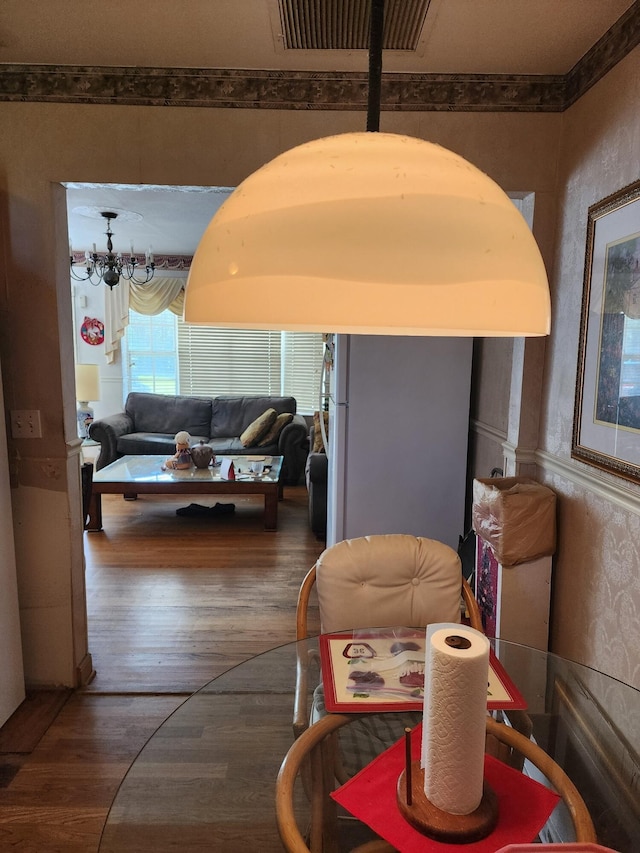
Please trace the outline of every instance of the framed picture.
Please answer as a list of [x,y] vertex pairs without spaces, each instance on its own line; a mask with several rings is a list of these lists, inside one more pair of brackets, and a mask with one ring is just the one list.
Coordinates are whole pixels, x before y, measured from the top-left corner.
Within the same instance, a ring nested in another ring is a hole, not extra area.
[[588,208],[586,251],[572,448],[571,456],[640,484],[640,180]]
[[[424,706],[425,649],[426,637],[425,630],[399,629],[381,629],[374,633],[367,629],[357,630],[347,633],[321,634],[319,639],[325,703],[327,711],[342,713],[359,713],[387,711],[422,711]],[[487,706],[488,710],[505,709],[526,709],[526,702],[492,650],[490,651],[487,690]]]

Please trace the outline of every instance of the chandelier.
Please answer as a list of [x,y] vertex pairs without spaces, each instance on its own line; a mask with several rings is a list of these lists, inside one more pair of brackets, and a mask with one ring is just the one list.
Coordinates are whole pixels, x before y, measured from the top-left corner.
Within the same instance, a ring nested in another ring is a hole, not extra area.
[[97,254],[95,242],[92,252],[85,251],[84,267],[81,273],[74,269],[74,258],[71,243],[69,247],[71,277],[78,281],[87,281],[96,286],[103,282],[111,289],[119,283],[121,277],[137,284],[145,284],[153,278],[155,270],[154,257],[150,247],[145,254],[144,278],[141,269],[136,276],[136,269],[140,264],[131,245],[131,252],[128,259],[119,252],[114,254],[112,239],[111,221],[117,218],[118,214],[112,211],[105,211],[100,213],[107,221],[107,252],[103,257]]

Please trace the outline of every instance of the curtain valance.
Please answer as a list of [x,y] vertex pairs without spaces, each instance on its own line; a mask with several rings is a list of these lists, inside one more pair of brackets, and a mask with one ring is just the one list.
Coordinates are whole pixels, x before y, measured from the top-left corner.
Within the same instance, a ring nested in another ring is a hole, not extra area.
[[122,278],[116,287],[106,290],[105,297],[105,355],[108,363],[113,363],[129,320],[129,308],[142,314],[151,315],[158,314],[168,309],[180,317],[183,313],[185,277],[170,277],[158,276],[146,284],[136,284]]

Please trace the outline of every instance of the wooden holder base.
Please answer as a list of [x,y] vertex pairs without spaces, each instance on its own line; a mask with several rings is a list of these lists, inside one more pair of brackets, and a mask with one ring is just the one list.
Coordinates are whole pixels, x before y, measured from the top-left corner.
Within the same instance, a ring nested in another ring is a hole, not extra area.
[[424,772],[420,766],[420,762],[412,762],[411,771],[411,805],[407,804],[406,771],[402,772],[398,780],[397,789],[397,798],[400,811],[403,816],[414,828],[433,839],[452,843],[470,843],[481,839],[489,835],[496,825],[498,817],[498,802],[496,794],[485,781],[481,803],[475,811],[467,815],[457,815],[446,812],[433,805],[426,796],[424,790]]

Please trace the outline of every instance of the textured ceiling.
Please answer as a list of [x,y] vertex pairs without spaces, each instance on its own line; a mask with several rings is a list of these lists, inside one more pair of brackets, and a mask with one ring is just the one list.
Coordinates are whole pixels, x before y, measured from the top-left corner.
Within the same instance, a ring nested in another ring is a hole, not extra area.
[[[152,3],[111,0],[106,4],[88,0],[3,0],[0,22],[0,63],[238,69],[340,71],[366,71],[366,50],[291,50],[286,47],[278,0],[156,0]],[[566,74],[632,4],[632,0],[431,0],[415,51],[387,51],[383,65],[388,72],[433,73]],[[360,0],[305,0],[294,5],[343,10],[362,5]],[[413,0],[407,0],[407,9],[414,6]]]

